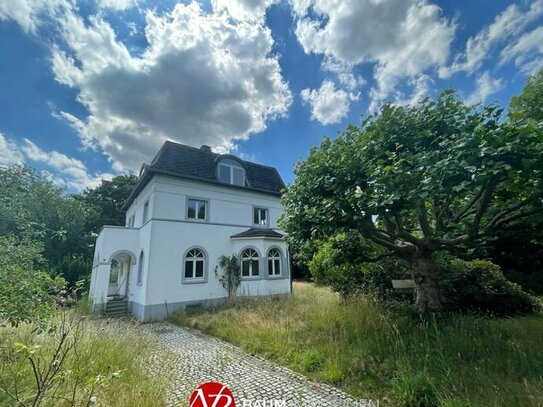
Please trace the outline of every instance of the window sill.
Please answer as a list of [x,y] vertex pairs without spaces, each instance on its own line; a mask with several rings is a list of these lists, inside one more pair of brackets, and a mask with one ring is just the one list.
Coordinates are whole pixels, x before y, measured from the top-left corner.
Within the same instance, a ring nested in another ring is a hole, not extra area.
[[244,281],[261,280],[263,278],[259,275],[255,275],[257,276],[243,276],[242,275],[241,280]]
[[200,284],[207,283],[207,278],[185,278],[182,280],[182,284]]
[[287,278],[281,274],[277,275],[268,275],[267,278],[269,280],[277,280]]

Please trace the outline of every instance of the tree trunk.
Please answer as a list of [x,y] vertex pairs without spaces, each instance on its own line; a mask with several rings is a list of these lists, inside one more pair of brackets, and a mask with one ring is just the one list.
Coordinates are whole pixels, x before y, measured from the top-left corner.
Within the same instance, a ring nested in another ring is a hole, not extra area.
[[420,313],[433,312],[438,312],[443,310],[443,301],[438,282],[438,269],[430,252],[424,253],[417,253],[410,259],[410,263],[413,277],[415,282],[416,296],[416,306]]

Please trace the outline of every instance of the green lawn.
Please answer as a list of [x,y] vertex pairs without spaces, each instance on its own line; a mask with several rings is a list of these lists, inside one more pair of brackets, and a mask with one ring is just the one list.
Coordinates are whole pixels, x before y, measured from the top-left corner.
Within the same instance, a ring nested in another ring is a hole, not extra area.
[[293,297],[242,301],[221,307],[176,314],[171,318],[173,322],[193,327],[236,344],[253,354],[265,356],[317,380],[333,384],[356,396],[381,400],[381,405],[416,406],[543,406],[543,315],[510,319],[493,319],[471,316],[451,316],[427,320],[394,314],[362,298],[345,305],[330,290],[305,283],[295,283]]

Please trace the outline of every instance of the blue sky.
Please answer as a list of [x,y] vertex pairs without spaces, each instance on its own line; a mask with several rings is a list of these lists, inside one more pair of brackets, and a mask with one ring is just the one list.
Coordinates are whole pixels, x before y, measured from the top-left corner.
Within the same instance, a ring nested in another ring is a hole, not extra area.
[[143,162],[149,162],[166,138],[194,146],[209,144],[217,152],[231,152],[250,160],[277,167],[287,183],[292,181],[294,164],[326,135],[334,137],[350,123],[359,124],[362,116],[375,110],[385,101],[401,104],[411,104],[425,96],[453,86],[468,103],[496,102],[505,107],[511,96],[520,92],[528,76],[543,66],[543,0],[521,1],[483,0],[317,0],[216,0],[196,2],[125,0],[23,0],[0,2],[0,166],[27,162],[73,193],[118,174],[136,172]]

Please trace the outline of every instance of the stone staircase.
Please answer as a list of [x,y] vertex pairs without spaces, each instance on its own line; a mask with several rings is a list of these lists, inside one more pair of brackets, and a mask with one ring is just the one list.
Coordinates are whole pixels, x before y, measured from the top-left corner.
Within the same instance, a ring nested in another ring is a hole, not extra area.
[[107,301],[106,308],[106,315],[109,317],[119,317],[124,316],[128,314],[128,303],[126,297],[116,297]]

